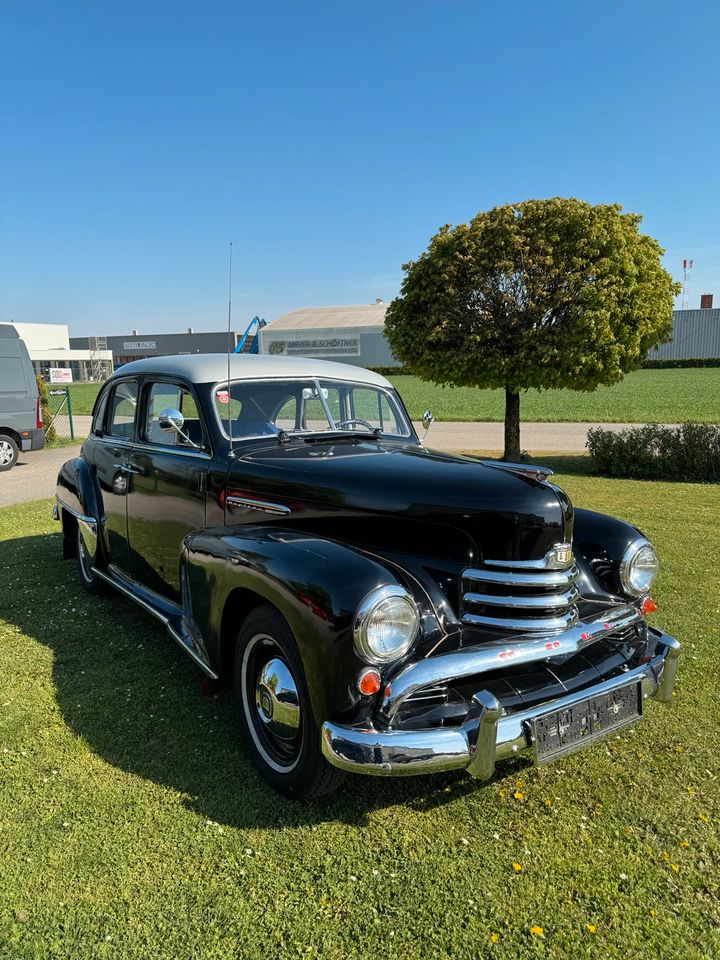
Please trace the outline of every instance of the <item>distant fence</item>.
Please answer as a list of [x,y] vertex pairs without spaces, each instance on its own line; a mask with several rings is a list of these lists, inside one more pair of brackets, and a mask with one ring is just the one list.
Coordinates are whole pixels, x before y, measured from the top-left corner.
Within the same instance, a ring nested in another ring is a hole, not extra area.
[[68,387],[55,387],[48,389],[48,410],[52,419],[45,429],[46,440],[49,445],[59,440],[75,440],[71,395]]

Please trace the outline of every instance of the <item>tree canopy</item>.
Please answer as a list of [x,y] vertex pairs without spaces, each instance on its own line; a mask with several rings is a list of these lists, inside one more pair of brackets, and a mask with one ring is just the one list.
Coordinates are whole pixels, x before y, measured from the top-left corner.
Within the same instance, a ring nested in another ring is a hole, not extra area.
[[576,199],[552,198],[496,207],[476,215],[469,223],[440,228],[418,259],[403,265],[405,275],[399,296],[389,305],[385,332],[394,354],[410,372],[435,383],[506,389],[505,459],[517,459],[520,453],[519,392],[529,388],[588,390],[619,381],[626,372],[637,367],[650,347],[667,339],[671,330],[673,298],[679,289],[661,263],[662,250],[654,239],[639,232],[641,215],[623,212],[618,204],[593,205]]

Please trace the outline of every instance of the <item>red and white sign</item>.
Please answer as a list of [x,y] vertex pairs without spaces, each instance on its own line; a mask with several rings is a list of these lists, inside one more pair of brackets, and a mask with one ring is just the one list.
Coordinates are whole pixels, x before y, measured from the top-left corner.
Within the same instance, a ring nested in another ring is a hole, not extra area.
[[227,390],[218,390],[216,393],[216,398],[218,403],[225,404],[229,404],[229,394]]
[[73,376],[72,369],[68,367],[56,368],[51,367],[49,370],[50,378],[50,383],[73,383]]

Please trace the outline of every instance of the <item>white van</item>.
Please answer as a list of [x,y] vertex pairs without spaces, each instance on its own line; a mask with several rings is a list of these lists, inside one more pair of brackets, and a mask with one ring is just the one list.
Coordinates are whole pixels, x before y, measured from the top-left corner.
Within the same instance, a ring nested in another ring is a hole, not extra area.
[[17,461],[20,451],[41,450],[45,442],[37,384],[33,368],[26,345],[20,338],[14,326],[0,323],[0,471],[10,470]]

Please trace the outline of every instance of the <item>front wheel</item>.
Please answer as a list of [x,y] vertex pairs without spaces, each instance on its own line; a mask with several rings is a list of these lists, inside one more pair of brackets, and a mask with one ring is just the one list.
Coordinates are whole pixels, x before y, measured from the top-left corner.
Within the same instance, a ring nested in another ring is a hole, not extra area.
[[279,612],[271,606],[261,606],[252,611],[244,622],[237,641],[234,664],[234,685],[240,721],[253,764],[271,786],[286,796],[295,799],[310,799],[334,791],[343,778],[342,772],[329,765],[321,753],[319,732],[314,722],[302,664],[291,629]]

